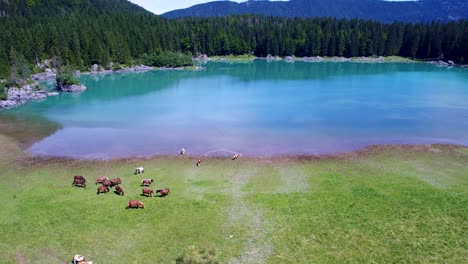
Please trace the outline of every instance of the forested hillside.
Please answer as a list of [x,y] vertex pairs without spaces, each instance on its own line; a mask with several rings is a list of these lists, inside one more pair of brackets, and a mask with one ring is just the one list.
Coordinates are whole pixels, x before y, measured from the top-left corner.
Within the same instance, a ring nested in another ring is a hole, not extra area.
[[31,16],[68,15],[72,13],[79,13],[94,14],[96,15],[106,13],[143,13],[150,14],[150,12],[139,6],[125,0],[0,0],[0,13],[3,16]]
[[[155,16],[126,1],[95,0],[75,1],[55,0],[62,4],[50,9],[55,11],[47,16],[40,10],[48,10],[48,4],[56,1],[27,1],[36,3],[27,12],[20,11],[27,7],[17,8],[27,2],[10,0],[9,15],[0,18],[0,77],[10,78],[12,64],[15,73],[33,71],[32,65],[45,59],[60,58],[66,63],[85,69],[94,64],[106,65],[110,62],[128,64],[140,62],[146,58],[159,55],[163,51],[170,51],[196,54],[221,55],[253,53],[258,56],[275,55],[318,56],[381,56],[395,55],[422,59],[442,57],[463,63],[468,57],[468,21],[464,20],[449,23],[413,24],[396,23],[388,24],[362,20],[343,20],[328,18],[300,19],[254,16],[249,15],[217,18],[201,18],[167,19]],[[58,10],[68,10],[71,12],[54,12]],[[15,1],[16,8],[10,7]],[[65,2],[74,4],[63,6]],[[81,9],[82,5],[89,8]],[[27,70],[24,65],[29,65]]]
[[402,1],[366,0],[304,0],[276,1],[272,2],[268,1],[255,1],[251,0],[240,3],[228,1],[214,1],[193,6],[188,8],[168,12],[162,15],[168,18],[195,17],[213,17],[248,14],[288,17],[292,18],[297,17],[307,18],[320,17],[328,17],[354,19],[352,18],[367,19],[388,23],[396,21],[403,22],[419,22],[444,21],[444,22],[468,18],[468,1],[464,0],[436,0]]

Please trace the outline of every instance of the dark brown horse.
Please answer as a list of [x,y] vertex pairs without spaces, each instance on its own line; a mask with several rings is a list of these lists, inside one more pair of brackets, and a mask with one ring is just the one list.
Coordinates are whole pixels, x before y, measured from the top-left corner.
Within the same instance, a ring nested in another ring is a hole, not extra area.
[[105,193],[109,192],[109,188],[105,186],[101,186],[97,188],[97,194],[99,195],[101,193]]
[[150,186],[152,182],[153,183],[154,182],[153,179],[143,179],[141,183],[141,186]]
[[83,176],[77,175],[78,176],[74,176],[74,180],[72,184],[74,186],[82,187],[86,188],[86,180]]
[[128,206],[127,204],[126,209],[133,208],[140,208],[144,209],[144,205],[143,202],[142,202],[138,200],[131,200],[128,202]]
[[144,188],[142,190],[142,194],[148,197],[151,197],[154,193],[154,191],[150,189]]
[[158,196],[163,197],[164,197],[170,194],[170,189],[168,188],[164,188],[166,189],[161,189],[156,191],[156,193],[157,193],[161,194]]
[[100,176],[102,177],[98,177],[96,180],[96,184],[101,183],[102,183],[106,180],[110,180],[109,179],[107,176]]
[[120,178],[116,178],[111,180],[111,185],[112,187],[117,185],[121,184],[121,179]]
[[119,195],[124,196],[124,192],[122,188],[118,185],[116,187],[115,185],[115,190]]

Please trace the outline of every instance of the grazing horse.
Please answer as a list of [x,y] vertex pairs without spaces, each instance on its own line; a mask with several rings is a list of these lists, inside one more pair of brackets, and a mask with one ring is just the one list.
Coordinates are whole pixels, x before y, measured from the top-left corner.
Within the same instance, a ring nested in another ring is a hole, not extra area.
[[152,182],[153,183],[154,182],[153,179],[143,179],[141,183],[141,186],[150,186]]
[[74,180],[82,180],[86,181],[84,177],[80,175],[76,175],[75,177],[74,175]]
[[142,173],[144,173],[144,168],[142,167],[136,167],[134,174],[134,175]]
[[149,197],[153,196],[154,192],[153,190],[145,188],[142,189],[142,194],[148,197]]
[[121,184],[121,179],[119,178],[114,178],[116,179],[112,179],[111,182],[111,187]]
[[112,187],[112,184],[110,180],[105,180],[102,182],[102,186],[107,187]]
[[160,195],[160,197],[164,197],[170,194],[170,189],[168,188],[164,188],[166,189],[161,189],[156,191],[156,193],[159,193]]
[[197,167],[201,166],[202,161],[203,160],[199,159],[196,164],[197,166]]
[[115,191],[117,192],[122,196],[124,196],[124,190],[118,185],[116,186],[115,187]]
[[127,204],[126,209],[133,208],[140,208],[144,209],[144,205],[143,202],[142,202],[138,200],[131,200],[128,202],[128,206]]
[[86,179],[82,176],[76,175],[78,176],[74,176],[74,180],[72,184],[73,186],[77,186],[86,188]]
[[94,184],[102,183],[106,180],[108,180],[110,179],[106,176],[100,176],[102,177],[98,177],[96,180],[96,183]]
[[239,158],[239,154],[235,154],[232,159],[233,160],[237,160]]
[[97,194],[99,195],[101,193],[105,193],[109,192],[109,188],[106,186],[101,186],[97,188]]

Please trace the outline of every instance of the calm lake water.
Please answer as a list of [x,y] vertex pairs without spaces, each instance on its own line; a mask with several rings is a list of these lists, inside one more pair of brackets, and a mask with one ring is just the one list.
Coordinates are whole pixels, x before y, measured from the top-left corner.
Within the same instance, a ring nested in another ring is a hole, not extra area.
[[160,71],[92,76],[82,76],[81,81],[90,88],[81,94],[64,94],[39,102],[31,102],[23,106],[0,113],[0,121],[27,118],[28,123],[49,121],[57,127],[47,135],[42,137],[28,149],[33,154],[85,158],[106,158],[168,154],[177,154],[181,148],[186,148],[189,155],[230,155],[236,152],[246,155],[265,156],[291,154],[316,154],[333,153],[352,150],[374,144],[415,143],[439,143],[468,144],[468,70],[456,68],[447,68],[421,63],[414,64],[392,63],[385,64],[276,62],[256,61],[252,63],[231,63],[217,62],[207,63],[205,71]]

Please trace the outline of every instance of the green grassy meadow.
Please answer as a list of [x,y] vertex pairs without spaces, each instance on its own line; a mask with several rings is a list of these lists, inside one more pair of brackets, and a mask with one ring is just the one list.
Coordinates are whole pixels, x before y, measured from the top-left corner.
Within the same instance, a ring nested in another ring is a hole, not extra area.
[[[31,157],[24,153],[14,140],[0,134],[0,252],[3,263],[69,263],[73,255],[82,254],[95,263],[173,263],[184,250],[192,246],[201,249],[216,250],[219,263],[466,263],[468,254],[468,148],[441,145],[404,147],[374,147],[361,151],[334,157],[287,157],[266,159],[242,158],[236,161],[218,158],[206,159],[200,168],[195,166],[197,157],[158,157],[147,159],[129,159],[106,161],[67,160]],[[121,177],[125,196],[121,197],[112,192],[97,195],[95,181],[97,176]],[[141,197],[141,178],[154,178],[153,190],[170,186],[172,194],[164,198]],[[145,203],[145,209],[124,210],[129,199],[139,199]],[[83,175],[87,180],[87,189],[72,187],[73,175]],[[145,175],[132,175],[135,166],[145,166]]]

